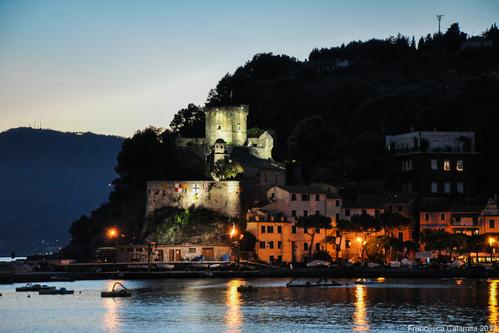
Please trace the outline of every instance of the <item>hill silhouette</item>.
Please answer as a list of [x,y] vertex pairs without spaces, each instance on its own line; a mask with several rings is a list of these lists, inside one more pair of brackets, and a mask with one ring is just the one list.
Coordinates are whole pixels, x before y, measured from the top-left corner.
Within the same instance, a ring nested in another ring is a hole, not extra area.
[[116,176],[114,170],[117,155],[121,147],[123,139],[118,137],[99,135],[91,133],[67,133],[44,129],[18,128],[0,133],[0,231],[0,255],[10,255],[13,251],[18,255],[30,254],[43,243],[62,246],[69,241],[68,231],[72,222],[81,215],[88,213],[107,200],[111,188],[110,184]]

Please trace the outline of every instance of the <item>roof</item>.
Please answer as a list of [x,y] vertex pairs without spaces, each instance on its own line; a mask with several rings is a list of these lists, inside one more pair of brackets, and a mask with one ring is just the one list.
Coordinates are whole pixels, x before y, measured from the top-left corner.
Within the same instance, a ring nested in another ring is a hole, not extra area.
[[452,200],[439,198],[424,198],[421,200],[420,211],[423,212],[442,212],[451,211],[451,209],[457,205],[457,202]]
[[311,193],[324,194],[328,192],[326,191],[325,191],[318,187],[305,185],[275,185],[275,186],[280,188],[287,192],[292,193]]

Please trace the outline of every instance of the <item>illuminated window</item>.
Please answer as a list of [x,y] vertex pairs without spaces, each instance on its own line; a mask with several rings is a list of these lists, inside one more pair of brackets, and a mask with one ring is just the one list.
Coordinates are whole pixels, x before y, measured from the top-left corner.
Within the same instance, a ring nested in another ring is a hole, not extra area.
[[451,191],[451,184],[449,182],[445,182],[444,185],[444,193],[450,193]]
[[456,170],[461,172],[464,171],[464,161],[462,160],[457,160],[456,165]]
[[444,169],[445,171],[449,171],[451,170],[450,161],[451,160],[444,160]]
[[437,159],[432,159],[431,162],[431,169],[433,170],[437,170],[438,168],[438,166]]
[[438,193],[438,183],[436,182],[432,182],[431,185],[431,192],[434,193]]
[[457,190],[457,192],[462,194],[463,192],[464,194],[464,184],[462,182],[458,182],[456,186]]

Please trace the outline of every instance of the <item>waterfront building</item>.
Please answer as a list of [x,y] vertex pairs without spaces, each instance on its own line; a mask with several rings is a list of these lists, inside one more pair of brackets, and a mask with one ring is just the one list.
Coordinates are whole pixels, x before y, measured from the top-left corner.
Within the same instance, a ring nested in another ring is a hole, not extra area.
[[486,234],[495,234],[499,233],[499,209],[498,204],[496,198],[491,198],[484,207],[480,214],[481,229],[481,233]]
[[423,197],[462,197],[471,196],[475,190],[475,166],[478,154],[475,148],[475,139],[474,132],[419,131],[395,135],[387,135],[385,140],[388,162],[386,183],[390,190],[416,192]]
[[117,247],[117,252],[116,257],[118,263],[165,263],[174,262],[191,261],[197,257],[202,257],[206,261],[218,261],[230,257],[231,253],[231,246],[223,244],[189,244],[167,245],[145,244],[139,245],[121,245]]

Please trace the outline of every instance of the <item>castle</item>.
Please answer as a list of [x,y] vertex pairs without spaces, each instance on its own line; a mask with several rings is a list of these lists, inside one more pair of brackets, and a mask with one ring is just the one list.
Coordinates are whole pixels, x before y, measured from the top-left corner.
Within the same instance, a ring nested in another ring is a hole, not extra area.
[[219,160],[227,160],[234,161],[240,164],[244,171],[239,180],[227,181],[208,181],[204,180],[190,181],[181,180],[161,181],[148,181],[147,186],[147,200],[146,215],[151,214],[154,210],[167,206],[180,208],[199,207],[208,208],[227,216],[240,216],[242,212],[258,202],[266,199],[266,192],[271,185],[284,185],[286,181],[285,167],[272,159],[273,138],[266,130],[257,137],[248,137],[247,124],[248,106],[239,106],[217,107],[206,110],[205,115],[205,138],[185,138],[179,135],[176,139],[176,146],[192,151],[211,165]]
[[210,156],[213,162],[230,156],[235,147],[243,148],[247,150],[249,154],[259,159],[272,160],[273,137],[266,131],[258,137],[248,137],[247,132],[247,118],[249,109],[247,105],[235,106],[217,107],[206,110],[205,115],[205,138],[185,138],[179,135],[176,140],[176,145],[180,147],[187,147],[191,149],[206,161],[210,161]]

